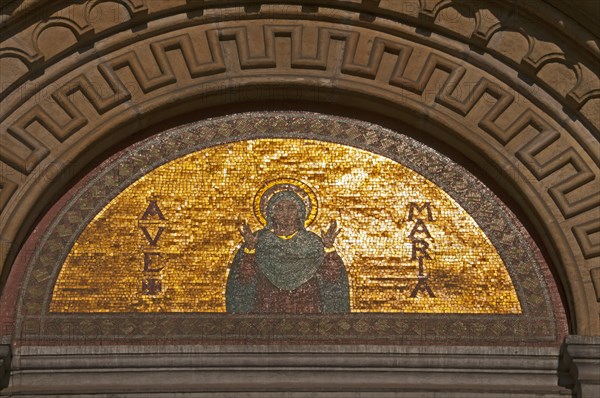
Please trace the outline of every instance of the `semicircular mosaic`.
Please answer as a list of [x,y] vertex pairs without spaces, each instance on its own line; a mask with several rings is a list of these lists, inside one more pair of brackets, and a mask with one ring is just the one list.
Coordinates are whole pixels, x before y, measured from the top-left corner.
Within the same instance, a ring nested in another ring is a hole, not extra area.
[[[255,112],[210,119],[160,133],[112,156],[87,176],[70,194],[43,235],[29,266],[18,310],[22,334],[28,321],[40,324],[32,336],[63,339],[65,324],[72,321],[77,334],[89,330],[101,331],[103,338],[116,339],[166,335],[179,338],[236,342],[244,328],[244,339],[283,341],[390,342],[409,339],[557,341],[565,330],[560,305],[548,268],[531,238],[506,206],[471,173],[439,153],[413,139],[378,126],[349,119],[302,112]],[[43,298],[41,304],[31,304],[33,294]],[[331,334],[320,333],[325,321]],[[141,328],[152,323],[151,332]]]
[[[317,279],[312,295],[320,296],[327,292],[325,277],[328,253],[308,261],[313,255],[302,246],[309,243],[283,238],[262,249],[266,253],[240,253],[237,263],[255,257],[265,257],[264,263],[256,262],[254,276],[243,282],[239,273],[228,278],[237,251],[244,240],[239,230],[245,220],[252,231],[271,231],[261,224],[266,219],[254,206],[255,197],[275,180],[281,191],[295,192],[288,186],[302,186],[314,198],[306,217],[314,219],[311,225],[297,229],[317,236],[316,246],[324,240],[321,236],[333,219],[340,230],[332,246],[342,261],[338,268],[345,268],[349,290],[349,312],[520,313],[521,309],[511,278],[500,255],[474,219],[442,189],[420,174],[386,157],[349,146],[314,140],[282,138],[248,140],[210,147],[174,160],[146,174],[123,191],[98,213],[79,236],[62,267],[54,290],[50,312],[123,312],[136,311],[223,312],[227,310],[226,297],[233,301],[253,289],[254,295],[278,293],[256,291],[274,284],[279,274],[292,273],[288,278],[302,283],[291,283],[287,297],[281,293],[279,299],[290,299],[288,309],[249,303],[246,312],[319,312],[327,298],[318,296],[319,306],[303,309],[301,301],[310,301],[309,296],[295,295],[295,289],[307,288],[313,278]],[[269,261],[274,247],[291,252]],[[292,266],[305,269],[308,275],[292,270]],[[253,296],[252,301],[269,299]]]

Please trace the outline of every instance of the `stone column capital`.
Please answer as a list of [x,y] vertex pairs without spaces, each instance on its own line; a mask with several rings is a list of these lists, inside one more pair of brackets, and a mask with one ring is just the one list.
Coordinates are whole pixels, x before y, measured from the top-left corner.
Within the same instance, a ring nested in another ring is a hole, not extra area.
[[571,388],[578,398],[596,397],[600,395],[600,336],[569,335],[565,339],[561,354],[561,368],[565,373],[565,378],[564,382],[567,387]]

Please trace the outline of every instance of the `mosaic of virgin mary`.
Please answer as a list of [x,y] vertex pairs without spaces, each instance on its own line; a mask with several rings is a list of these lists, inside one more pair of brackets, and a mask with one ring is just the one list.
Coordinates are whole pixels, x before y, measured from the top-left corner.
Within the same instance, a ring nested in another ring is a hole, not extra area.
[[335,250],[334,243],[339,231],[336,220],[331,222],[327,231],[321,231],[321,236],[305,229],[315,220],[317,209],[316,196],[310,187],[300,181],[287,179],[271,182],[258,192],[254,201],[255,213],[264,228],[254,233],[244,220],[239,231],[244,241],[242,246],[237,252],[231,265],[226,288],[226,307],[228,313],[289,313],[296,314],[319,313],[338,313],[349,312],[349,286],[347,273],[342,260]]

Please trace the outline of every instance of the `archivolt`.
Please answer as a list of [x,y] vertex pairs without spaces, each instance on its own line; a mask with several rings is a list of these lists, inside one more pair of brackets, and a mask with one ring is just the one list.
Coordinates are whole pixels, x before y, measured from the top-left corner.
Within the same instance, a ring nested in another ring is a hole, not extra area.
[[[575,321],[574,333],[599,334],[600,328],[594,283],[600,292],[600,281],[592,263],[600,254],[600,242],[594,239],[599,230],[598,160],[593,107],[597,105],[598,77],[590,67],[599,55],[593,49],[577,44],[583,32],[567,38],[552,30],[544,20],[529,19],[519,28],[529,41],[519,64],[500,50],[487,48],[492,37],[511,30],[514,20],[498,17],[500,10],[489,10],[496,22],[487,21],[483,3],[463,17],[476,19],[471,34],[440,15],[455,2],[425,2],[419,7],[408,2],[395,2],[385,7],[377,2],[316,1],[312,7],[302,7],[295,1],[257,6],[244,1],[171,2],[156,10],[158,2],[126,1],[131,19],[97,33],[77,7],[90,11],[90,4],[70,5],[71,9],[48,9],[55,21],[69,19],[80,34],[76,47],[55,48],[53,59],[44,59],[35,40],[39,33],[52,34],[53,25],[38,19],[40,13],[23,14],[2,46],[11,49],[6,56],[26,60],[26,71],[15,71],[3,94],[2,123],[0,195],[3,276],[5,281],[15,255],[39,215],[67,185],[63,178],[45,178],[48,168],[72,175],[85,166],[85,161],[151,125],[192,110],[245,101],[289,98],[290,89],[297,88],[299,98],[319,103],[330,102],[376,112],[404,122],[454,146],[471,159],[501,170],[496,179],[530,215],[530,223],[537,229],[560,274]],[[578,73],[575,87],[557,91],[538,73],[544,65],[566,62],[564,54],[575,60],[569,67]]]

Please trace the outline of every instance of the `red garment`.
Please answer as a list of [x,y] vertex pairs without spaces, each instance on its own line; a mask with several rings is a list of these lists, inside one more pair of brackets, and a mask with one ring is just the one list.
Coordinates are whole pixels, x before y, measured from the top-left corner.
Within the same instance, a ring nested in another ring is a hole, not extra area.
[[254,254],[244,254],[238,276],[238,282],[245,284],[251,283],[257,277],[253,313],[291,313],[295,314],[322,313],[323,308],[318,279],[319,275],[324,282],[335,282],[340,277],[343,267],[343,261],[336,252],[325,254],[323,264],[316,275],[300,286],[292,291],[281,289],[272,284],[266,276],[261,272],[256,263]]

